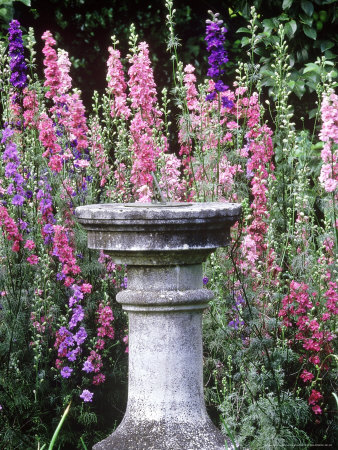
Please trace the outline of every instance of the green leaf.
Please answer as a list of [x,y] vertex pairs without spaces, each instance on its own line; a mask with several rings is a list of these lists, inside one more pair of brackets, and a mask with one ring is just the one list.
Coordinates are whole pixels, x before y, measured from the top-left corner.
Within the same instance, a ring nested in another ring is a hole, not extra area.
[[247,33],[251,34],[250,30],[246,27],[241,27],[236,31],[239,33]]
[[31,0],[16,0],[19,1],[29,7],[31,6]]
[[290,17],[286,13],[282,13],[278,18],[279,21],[288,21]]
[[312,2],[311,2],[307,0],[301,0],[301,7],[306,14],[311,17],[314,11],[314,6],[313,6]]
[[303,80],[299,81],[296,81],[294,86],[293,91],[297,96],[299,98],[301,98],[305,92],[305,86]]
[[250,39],[247,37],[243,37],[241,41],[241,43],[242,47],[243,47],[249,44],[250,43]]
[[320,73],[320,68],[317,64],[313,63],[308,63],[304,69],[303,70],[303,74],[310,72]]
[[303,25],[303,30],[305,34],[305,35],[314,40],[316,40],[317,36],[317,34],[316,30],[312,28],[307,25]]
[[257,47],[254,49],[254,53],[261,56],[264,56],[265,52],[265,48]]
[[325,52],[325,51],[330,49],[330,48],[334,47],[335,44],[331,41],[325,40],[324,41],[320,41],[320,46],[321,52]]
[[71,401],[66,408],[55,431],[52,437],[52,439],[49,445],[48,450],[52,450],[61,428],[65,420],[70,408],[71,405]]
[[294,35],[297,29],[297,24],[294,20],[290,20],[292,21],[286,23],[285,26],[285,31],[288,37],[291,39]]
[[6,19],[8,14],[8,10],[5,8],[0,8],[0,17],[4,18],[5,19]]
[[262,22],[264,29],[264,31],[271,32],[275,27],[275,25],[272,19],[264,19]]
[[292,6],[293,0],[283,0],[282,7],[283,10],[288,9]]
[[300,21],[305,24],[311,26],[312,26],[313,20],[313,18],[303,13],[300,13],[299,16]]
[[324,55],[326,59],[335,59],[337,55],[332,52],[329,50],[328,50],[324,52]]

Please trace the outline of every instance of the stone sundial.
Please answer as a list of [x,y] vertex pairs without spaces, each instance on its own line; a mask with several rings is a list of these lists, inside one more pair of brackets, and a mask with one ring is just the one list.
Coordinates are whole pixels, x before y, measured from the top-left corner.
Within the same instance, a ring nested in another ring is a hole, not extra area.
[[224,450],[226,438],[212,423],[206,412],[203,390],[202,314],[214,294],[203,287],[202,264],[210,253],[230,242],[230,228],[240,217],[241,205],[233,203],[134,203],[130,204],[100,204],[77,207],[75,212],[78,222],[88,231],[88,247],[110,254],[114,262],[128,265],[128,289],[117,294],[117,300],[128,314],[129,322],[129,369],[127,410],[121,423],[113,434],[94,446],[94,450]]

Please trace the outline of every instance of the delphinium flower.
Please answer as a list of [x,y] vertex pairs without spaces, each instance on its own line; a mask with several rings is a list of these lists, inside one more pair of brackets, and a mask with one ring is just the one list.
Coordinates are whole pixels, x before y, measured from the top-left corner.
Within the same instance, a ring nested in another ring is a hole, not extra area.
[[67,229],[60,225],[54,225],[53,229],[54,231],[53,253],[59,260],[62,264],[62,273],[67,276],[72,275],[78,275],[81,271],[80,267],[77,264],[76,256],[74,254],[74,249],[69,245],[69,241],[67,235]]
[[93,392],[92,394],[89,390],[85,389],[85,391],[84,389],[80,395],[80,398],[82,398],[84,402],[91,402],[93,397]]
[[24,120],[24,127],[35,128],[38,126],[38,117],[39,107],[37,95],[35,90],[26,88],[23,91],[24,96],[23,99],[23,106],[24,110],[23,114]]
[[9,43],[9,50],[10,62],[11,76],[10,81],[12,85],[16,88],[23,89],[27,84],[27,75],[26,77],[27,67],[25,61],[24,55],[24,51],[22,37],[22,32],[20,28],[20,23],[16,20],[11,20],[9,28],[9,35],[8,39]]
[[134,113],[134,116],[131,122],[130,129],[132,140],[133,164],[130,179],[133,184],[137,200],[146,202],[151,200],[152,194],[153,178],[151,172],[155,172],[156,166],[155,162],[162,150],[156,143],[153,129],[161,130],[163,123],[160,117],[161,113],[157,107],[157,100],[156,87],[150,61],[148,45],[142,41],[138,46],[137,50],[129,59],[131,66],[128,71],[129,77],[128,84],[130,91],[131,107]]
[[[10,105],[12,113],[17,120],[12,126],[21,130],[22,122],[21,110],[22,104],[22,92],[27,83],[26,71],[27,69],[24,58],[24,52],[21,29],[18,21],[14,20],[10,23],[8,40],[9,42],[9,49],[11,76],[10,81],[15,91],[14,95],[12,96]],[[19,153],[17,144],[14,141],[13,133],[10,129],[10,126],[7,126],[7,130],[3,132],[1,142],[6,143],[6,147],[2,157],[3,161],[6,163],[5,170],[5,176],[9,182],[7,189],[7,194],[12,196],[11,202],[13,206],[22,207],[26,199],[25,194],[25,180],[23,176],[21,165],[21,157]],[[26,179],[30,175],[26,172]]]
[[321,153],[321,157],[323,162],[319,179],[326,192],[336,192],[338,185],[338,116],[338,96],[332,92],[328,94],[324,95],[321,107],[322,127],[319,136],[324,143],[324,147]]
[[[329,289],[323,294],[323,298],[332,300],[326,303],[315,300],[318,296],[317,292],[310,293],[309,285],[303,282],[297,282],[292,280],[290,284],[290,293],[283,298],[282,303],[282,307],[279,314],[283,321],[284,326],[293,334],[294,338],[287,341],[290,347],[297,348],[301,355],[300,360],[304,365],[308,364],[309,370],[303,369],[300,377],[304,383],[315,383],[315,379],[314,370],[326,373],[329,369],[329,361],[327,356],[334,352],[331,342],[335,338],[330,328],[330,324],[325,324],[329,319],[338,313],[338,304],[337,283],[330,282],[330,274],[323,281],[329,284]],[[323,397],[318,391],[312,390],[309,400],[309,405],[312,405],[312,409],[315,414],[321,414],[321,411],[317,404],[319,399]],[[320,322],[317,317],[324,316]]]
[[[92,164],[98,171],[100,183],[101,188],[105,186],[108,180],[111,169],[108,163],[108,159],[103,145],[102,138],[102,131],[97,116],[91,122],[89,126],[89,134],[88,138],[91,151]],[[119,191],[123,189],[125,183],[122,183],[116,187]]]
[[36,198],[39,202],[38,207],[40,215],[40,219],[42,226],[41,233],[45,244],[50,244],[53,240],[53,226],[57,220],[54,216],[53,209],[52,188],[45,173],[41,173],[40,179],[38,183],[38,189],[36,193]]
[[162,158],[163,158],[164,162],[160,170],[161,177],[159,181],[159,185],[163,193],[164,197],[172,201],[180,201],[184,195],[185,189],[185,183],[181,179],[181,170],[180,172],[181,165],[181,161],[173,154],[164,154]]
[[44,71],[45,75],[45,79],[44,86],[50,87],[49,88],[45,95],[48,98],[52,98],[57,95],[60,85],[61,73],[58,64],[58,59],[56,50],[53,47],[57,44],[53,37],[51,33],[47,29],[42,36],[42,39],[46,42],[42,51],[45,57],[44,62],[45,67]]
[[230,108],[233,106],[233,102],[223,93],[230,88],[220,79],[225,72],[224,66],[228,61],[228,56],[224,46],[226,29],[223,25],[223,21],[218,18],[219,14],[218,13],[214,14],[210,12],[212,16],[212,20],[207,20],[206,33],[205,39],[207,44],[207,49],[210,53],[208,58],[209,68],[207,74],[210,77],[214,80],[214,90],[207,95],[207,100],[211,101],[215,100],[220,95],[222,106]]
[[61,172],[64,162],[71,160],[74,164],[75,168],[80,169],[81,173],[78,177],[74,175],[69,178],[74,185],[74,193],[84,193],[87,185],[87,180],[83,175],[85,170],[89,164],[89,156],[87,134],[88,129],[86,124],[85,111],[79,92],[68,93],[71,87],[71,78],[69,74],[70,64],[68,53],[63,50],[59,50],[59,56],[54,48],[56,42],[49,31],[46,31],[41,38],[46,42],[43,51],[45,57],[44,61],[45,69],[45,86],[49,87],[46,97],[51,98],[54,104],[49,110],[53,120],[48,118],[45,113],[41,117],[42,121],[47,125],[48,136],[53,142],[53,147],[47,144],[42,126],[40,126],[40,139],[46,148],[45,157],[49,157],[49,166],[53,172]]
[[[245,154],[248,157],[246,167],[251,179],[250,182],[253,200],[250,206],[250,220],[246,230],[246,235],[243,240],[241,245],[243,258],[239,263],[241,269],[244,273],[259,274],[261,271],[260,264],[264,264],[265,269],[271,274],[270,282],[274,284],[278,283],[278,274],[281,270],[276,262],[276,256],[274,250],[268,246],[267,236],[269,227],[268,222],[269,215],[268,208],[268,181],[274,179],[274,167],[273,160],[274,154],[272,136],[272,131],[266,124],[260,125],[260,108],[258,100],[258,96],[255,92],[250,98],[242,97],[237,101],[238,109],[236,113],[238,120],[244,118],[247,122],[248,130],[245,135],[247,143]],[[258,286],[261,282],[264,284],[266,280],[255,277],[255,284]]]
[[184,72],[185,74],[183,79],[186,92],[186,100],[189,111],[198,111],[200,108],[200,104],[198,101],[198,93],[196,87],[196,77],[194,74],[195,68],[193,65],[189,64],[184,67]]
[[9,180],[9,184],[7,188],[7,194],[12,196],[11,203],[15,206],[22,206],[25,200],[25,188],[24,190],[25,181],[20,171],[21,160],[16,143],[12,141],[12,134],[8,131],[4,131],[1,142],[6,144],[5,150],[2,155],[2,160],[6,163],[5,170],[5,177]]
[[97,321],[99,325],[97,331],[98,341],[95,347],[102,350],[105,344],[104,339],[105,338],[113,339],[115,334],[112,325],[114,318],[112,310],[110,306],[100,303],[99,305]]
[[69,58],[68,52],[62,49],[58,49],[57,64],[59,71],[59,86],[57,91],[59,95],[67,93],[71,88],[72,84],[72,80],[69,74],[71,65]]
[[69,368],[71,367],[65,366],[61,369],[61,376],[64,378],[68,378],[70,377],[72,372],[73,372],[73,369]]
[[131,113],[126,101],[127,97],[126,91],[127,85],[124,78],[123,68],[122,64],[120,60],[120,51],[109,46],[108,50],[110,55],[107,61],[107,65],[108,69],[107,74],[108,92],[111,97],[111,109],[110,113],[112,117],[123,117],[126,119],[128,119]]
[[192,133],[195,127],[200,121],[199,113],[201,109],[200,102],[198,101],[196,85],[196,77],[194,74],[195,68],[190,64],[184,67],[185,74],[183,79],[186,95],[186,102],[189,113],[188,117],[183,115],[180,119],[179,124],[178,137],[178,141],[180,145],[179,155],[181,158],[183,169],[183,173],[185,181],[185,200],[190,201],[193,199],[195,193],[193,187],[194,182],[193,177],[192,165],[193,155],[193,150]]
[[62,152],[61,146],[57,143],[57,136],[53,125],[53,121],[48,117],[46,113],[41,113],[38,124],[39,135],[39,139],[46,149],[42,156],[44,157],[48,157],[49,161],[48,166],[54,171],[59,173],[62,169],[62,159],[60,155]]
[[229,199],[234,187],[235,179],[236,174],[243,172],[241,166],[237,164],[233,165],[230,162],[227,155],[223,155],[220,161],[218,168],[214,168],[214,172],[219,171],[219,185],[217,195],[219,201],[225,200]]
[[19,231],[18,227],[13,219],[9,214],[7,208],[3,206],[0,206],[0,226],[4,229],[6,237],[9,241],[13,241],[12,250],[14,252],[18,252],[20,248],[20,243],[23,239],[22,235]]
[[313,405],[311,407],[313,411],[316,415],[322,413],[322,411],[318,403],[323,397],[321,393],[320,392],[313,389],[312,388],[311,394],[308,400],[309,405]]

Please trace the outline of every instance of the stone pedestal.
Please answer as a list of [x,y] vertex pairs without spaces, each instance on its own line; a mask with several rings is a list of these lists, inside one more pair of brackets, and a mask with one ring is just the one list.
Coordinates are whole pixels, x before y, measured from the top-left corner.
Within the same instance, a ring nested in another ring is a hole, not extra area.
[[118,450],[220,450],[225,448],[225,438],[213,424],[206,413],[203,390],[202,331],[202,313],[214,295],[202,286],[202,263],[213,250],[227,244],[230,238],[230,227],[238,220],[241,210],[240,205],[229,203],[199,203],[195,204],[158,205],[150,204],[111,204],[93,205],[76,208],[76,217],[88,232],[88,247],[95,249],[101,249],[110,254],[115,262],[128,265],[128,289],[119,293],[116,299],[129,314],[129,376],[127,409],[123,421],[112,435],[94,446],[95,450],[113,449]]

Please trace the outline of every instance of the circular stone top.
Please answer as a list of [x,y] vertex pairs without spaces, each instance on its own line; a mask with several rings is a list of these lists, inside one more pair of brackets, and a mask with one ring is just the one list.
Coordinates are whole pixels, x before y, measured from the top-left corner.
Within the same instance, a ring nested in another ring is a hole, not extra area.
[[234,203],[217,203],[155,204],[144,203],[126,204],[98,204],[76,207],[75,214],[79,223],[88,231],[88,248],[102,250],[112,255],[114,262],[137,265],[174,264],[193,264],[205,260],[208,254],[217,248],[227,245],[230,240],[230,227],[240,218],[241,210],[241,205]]
[[149,221],[156,223],[163,222],[171,223],[175,222],[182,223],[212,221],[219,219],[227,220],[225,218],[231,219],[235,221],[239,219],[241,212],[241,205],[236,203],[207,202],[205,203],[176,203],[133,203],[123,204],[119,203],[105,204],[96,204],[76,207],[75,214],[81,224],[95,223],[96,221],[113,223],[117,225],[129,222],[139,225],[142,223],[149,224]]

